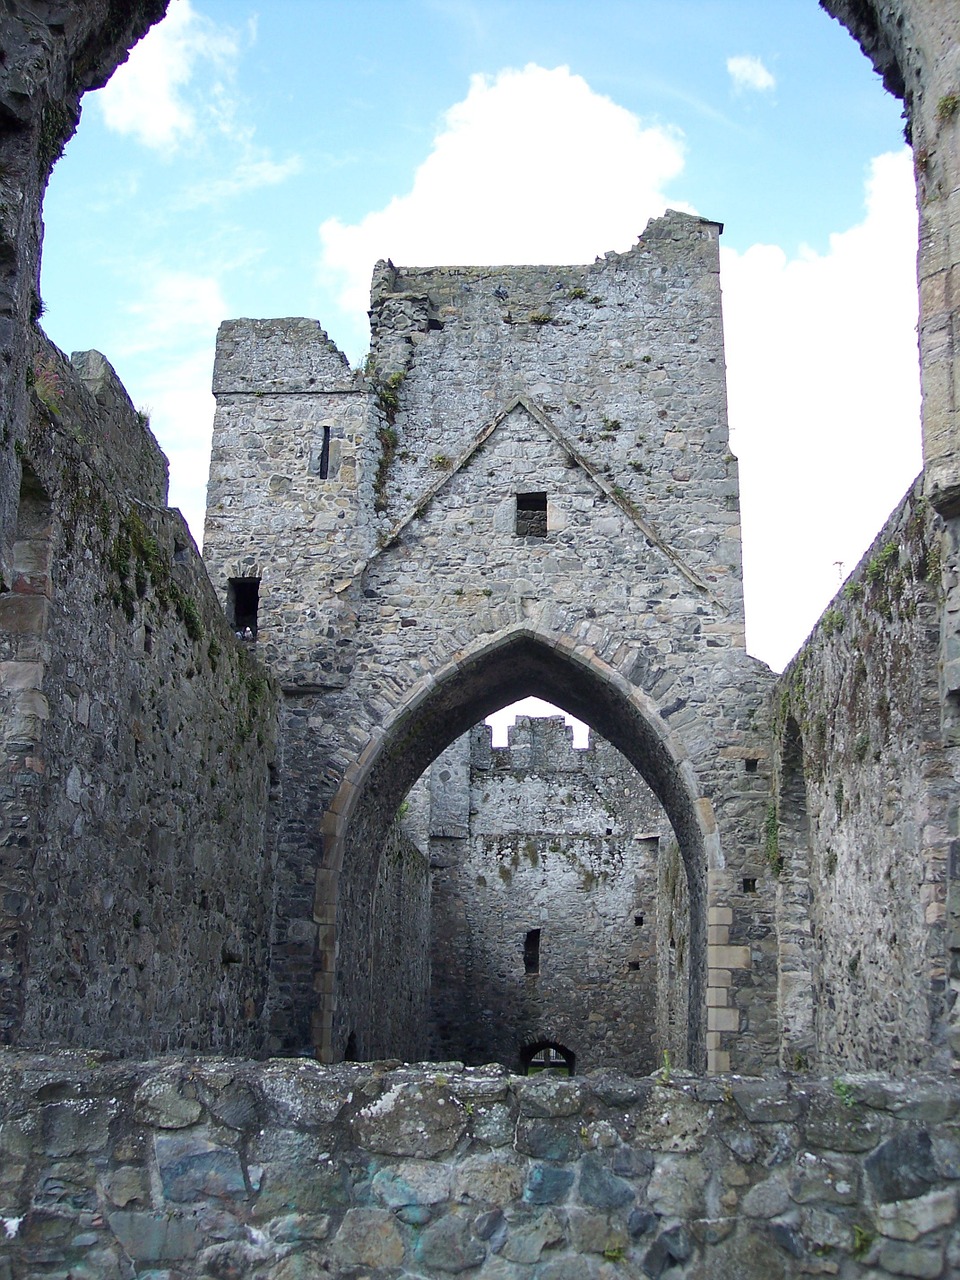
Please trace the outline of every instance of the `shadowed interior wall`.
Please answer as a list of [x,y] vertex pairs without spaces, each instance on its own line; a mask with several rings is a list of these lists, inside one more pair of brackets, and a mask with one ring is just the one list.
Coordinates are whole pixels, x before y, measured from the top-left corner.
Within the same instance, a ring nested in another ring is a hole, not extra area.
[[919,484],[911,490],[782,677],[774,696],[783,753],[779,769],[779,844],[769,851],[780,867],[781,1008],[785,1049],[806,1055],[815,1030],[814,1061],[826,1072],[849,1067],[912,1070],[924,1065],[948,1066],[957,1046],[950,965],[956,962],[951,925],[955,899],[950,834],[955,817],[957,751],[941,741],[938,660],[943,524],[921,496]]
[[274,691],[268,677],[230,633],[182,517],[166,507],[166,462],[106,361],[95,352],[80,353],[71,365],[49,344],[37,342],[30,431],[21,450],[21,495],[10,578],[0,593],[0,738],[6,783],[1,798],[0,933],[3,942],[2,1037],[9,1044],[110,1047],[116,1053],[150,1053],[176,1046],[253,1053],[261,1050],[272,892],[272,861],[267,834],[269,772],[276,736]]
[[[662,809],[629,762],[594,733],[588,746],[573,749],[572,732],[560,718],[519,718],[509,731],[509,745],[492,749],[490,726],[479,725],[440,755],[429,774],[430,809],[426,826],[432,873],[432,1057],[476,1064],[499,1060],[520,1069],[525,1047],[545,1042],[558,1043],[575,1055],[577,1072],[603,1067],[637,1073],[652,1071],[662,1058],[656,1035],[657,973],[657,867],[660,836],[671,831]],[[681,1001],[681,1021],[686,1017],[686,998]]]

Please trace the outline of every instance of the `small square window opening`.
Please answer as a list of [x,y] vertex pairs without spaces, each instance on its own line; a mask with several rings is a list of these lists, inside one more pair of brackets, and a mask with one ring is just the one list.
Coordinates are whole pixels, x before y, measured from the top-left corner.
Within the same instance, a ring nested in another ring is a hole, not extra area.
[[538,537],[547,537],[547,494],[543,493],[524,493],[516,495],[516,532],[517,536]]

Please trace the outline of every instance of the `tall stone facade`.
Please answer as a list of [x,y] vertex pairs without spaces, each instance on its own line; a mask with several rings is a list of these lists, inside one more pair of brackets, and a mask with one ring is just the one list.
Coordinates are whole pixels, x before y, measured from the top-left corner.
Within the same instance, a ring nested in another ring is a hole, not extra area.
[[496,1059],[522,1072],[538,1049],[552,1046],[578,1072],[612,1066],[643,1075],[659,1067],[658,1005],[663,1004],[663,1021],[678,992],[658,983],[658,869],[660,850],[674,838],[664,811],[634,768],[609,744],[593,735],[588,746],[573,748],[571,731],[560,718],[522,719],[510,730],[508,746],[491,749],[491,729],[483,724],[448,748],[431,767],[426,832],[432,869],[431,1026],[430,1056],[478,1065]]
[[[762,874],[761,835],[766,808],[764,702],[771,675],[744,652],[736,462],[727,435],[718,271],[718,224],[674,213],[650,224],[635,249],[584,267],[406,270],[381,263],[372,286],[373,343],[365,378],[352,373],[318,326],[305,320],[229,322],[221,331],[214,382],[217,401],[204,554],[229,611],[256,594],[257,647],[282,684],[285,708],[277,940],[271,974],[276,1048],[313,1048],[327,1059],[342,1056],[349,1041],[366,1057],[395,1051],[371,1014],[387,974],[398,974],[414,951],[380,955],[370,946],[379,850],[403,796],[435,756],[487,713],[525,693],[542,694],[590,722],[645,778],[673,823],[686,878],[690,945],[686,1038],[692,1063],[757,1067],[775,1058],[775,1017],[760,1016],[776,987],[776,947],[746,941],[772,911],[774,888]],[[424,1050],[426,1028],[410,1025],[404,1051]]]

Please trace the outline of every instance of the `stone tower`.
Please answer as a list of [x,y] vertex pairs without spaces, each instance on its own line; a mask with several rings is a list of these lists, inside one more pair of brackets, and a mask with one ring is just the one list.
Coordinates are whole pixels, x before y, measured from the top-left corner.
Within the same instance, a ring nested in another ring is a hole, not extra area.
[[539,694],[588,721],[638,769],[666,811],[682,856],[689,899],[688,1059],[695,1065],[760,1065],[775,1056],[775,954],[746,944],[771,919],[773,898],[759,847],[767,790],[761,706],[770,673],[744,651],[737,470],[727,433],[716,223],[673,212],[649,224],[636,247],[585,266],[404,269],[380,262],[373,277],[371,351],[364,374],[354,373],[314,321],[228,321],[220,331],[214,383],[217,402],[204,553],[237,630],[249,636],[284,688],[282,792],[276,799],[278,870],[271,1004],[274,1048],[314,1047],[322,1056],[424,1055],[426,1035],[422,937],[403,935],[402,918],[423,922],[422,910],[389,911],[398,881],[428,883],[381,850],[403,795],[437,755],[484,715],[526,693]]

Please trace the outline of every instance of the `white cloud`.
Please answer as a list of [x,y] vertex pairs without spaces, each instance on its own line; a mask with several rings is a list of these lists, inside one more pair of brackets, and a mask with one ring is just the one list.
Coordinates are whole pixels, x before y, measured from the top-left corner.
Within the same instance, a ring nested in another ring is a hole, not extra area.
[[758,57],[746,55],[728,57],[726,65],[737,92],[752,90],[761,92],[772,91],[776,84],[775,78]]
[[138,299],[127,304],[126,310],[135,320],[135,340],[120,345],[124,353],[190,348],[199,340],[212,339],[221,321],[229,313],[219,283],[214,277],[197,275],[186,271],[158,271],[150,275]]
[[186,193],[181,202],[184,208],[213,204],[256,189],[278,185],[302,170],[303,164],[299,156],[294,155],[283,161],[274,161],[266,154],[256,152],[251,148],[247,156],[240,160],[228,176],[218,179],[214,178],[192,188]]
[[778,246],[756,245],[743,254],[721,250],[732,445],[740,460],[750,650],[778,667],[790,658],[838,587],[841,573],[849,574],[920,467],[916,256],[917,222],[910,152],[906,150],[874,159],[866,184],[866,217],[849,231],[832,235],[826,254],[804,249],[791,259]]
[[429,157],[417,169],[410,192],[351,226],[331,218],[320,226],[322,275],[339,286],[340,305],[363,315],[368,307],[370,274],[376,258],[387,257],[405,265],[463,263],[591,261],[600,250],[629,248],[648,221],[667,207],[663,188],[683,167],[680,133],[657,126],[645,127],[635,115],[596,92],[564,66],[551,71],[532,64],[521,70],[505,70],[495,77],[473,76],[467,97],[448,110]]
[[137,382],[136,402],[149,409],[151,427],[170,462],[170,505],[181,509],[198,544],[202,541],[213,420],[215,403],[211,390],[213,338],[181,359],[171,357],[158,359]]
[[[198,107],[187,91],[199,65],[205,63],[219,73],[228,75],[240,49],[235,33],[219,27],[193,10],[191,0],[172,0],[167,15],[134,49],[106,86],[94,96],[108,129],[129,135],[150,148],[169,152],[196,134],[199,126]],[[211,104],[223,99],[223,85],[215,80],[211,90]]]

